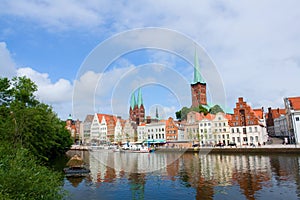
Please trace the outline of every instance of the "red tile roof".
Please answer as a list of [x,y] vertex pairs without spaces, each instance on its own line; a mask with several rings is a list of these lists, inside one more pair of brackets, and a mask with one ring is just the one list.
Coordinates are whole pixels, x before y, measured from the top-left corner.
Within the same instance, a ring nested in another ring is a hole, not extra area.
[[101,122],[103,117],[103,115],[106,121],[107,124],[108,122],[111,118],[112,116],[115,124],[117,120],[117,117],[112,115],[104,114],[97,114],[97,116],[100,124]]
[[295,110],[300,110],[300,97],[289,97],[288,100],[290,101],[291,107]]
[[257,117],[257,118],[262,119],[263,117],[263,113],[262,109],[258,108],[260,109],[253,109],[253,111]]

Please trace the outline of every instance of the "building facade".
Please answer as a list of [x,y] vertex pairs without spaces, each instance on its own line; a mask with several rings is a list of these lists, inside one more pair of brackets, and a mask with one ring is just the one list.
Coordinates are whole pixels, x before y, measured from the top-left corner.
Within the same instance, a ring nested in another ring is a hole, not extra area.
[[234,142],[238,145],[253,145],[251,144],[258,145],[265,144],[268,139],[263,111],[263,109],[253,109],[244,101],[242,97],[240,97],[234,109],[234,113],[229,123],[231,127],[231,138],[232,142]]
[[146,124],[145,129],[146,132],[148,137],[148,141],[154,140],[158,140],[165,141],[166,139],[166,130],[165,132],[166,122],[163,120],[162,120],[158,122],[149,123],[151,124]]
[[286,112],[287,122],[287,126],[289,131],[289,135],[291,139],[291,143],[295,143],[299,144],[300,142],[300,97],[288,97],[290,98],[285,98],[284,101]]
[[178,129],[179,129],[175,122],[174,121],[172,117],[169,117],[167,121],[166,122],[165,130],[166,134],[166,140],[169,141],[177,141],[178,139]]
[[214,144],[221,143],[225,144],[223,145],[227,145],[231,142],[233,142],[231,137],[230,136],[230,131],[229,120],[231,120],[231,115],[219,112],[220,113],[217,113],[212,121],[212,129],[211,127],[213,134]]
[[129,112],[129,114],[130,120],[134,122],[138,125],[141,123],[143,123],[145,120],[145,108],[144,108],[142,95],[141,88],[139,88],[138,93],[138,97],[136,102],[135,94],[133,93],[131,97]]
[[83,122],[83,132],[82,143],[85,144],[89,144],[90,142],[91,129],[91,125],[93,121],[94,115],[87,115],[84,121]]

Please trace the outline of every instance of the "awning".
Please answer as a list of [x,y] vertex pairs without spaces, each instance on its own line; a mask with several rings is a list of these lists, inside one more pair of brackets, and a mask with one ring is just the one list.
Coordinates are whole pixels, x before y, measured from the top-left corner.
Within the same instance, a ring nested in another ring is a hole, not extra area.
[[166,140],[160,139],[149,139],[145,141],[148,143],[166,143]]

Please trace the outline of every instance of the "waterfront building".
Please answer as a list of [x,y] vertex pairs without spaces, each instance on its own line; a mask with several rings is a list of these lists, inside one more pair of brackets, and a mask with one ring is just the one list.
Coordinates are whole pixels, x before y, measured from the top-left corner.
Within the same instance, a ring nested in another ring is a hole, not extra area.
[[90,141],[93,143],[102,143],[113,142],[114,138],[115,127],[116,125],[117,117],[112,115],[104,114],[99,114],[95,113],[93,119],[91,126],[90,137]]
[[138,93],[138,97],[136,102],[135,94],[133,93],[131,97],[129,112],[129,116],[130,120],[134,122],[138,125],[143,122],[145,121],[145,108],[144,108],[142,95],[141,88],[139,88]]
[[89,144],[90,142],[91,126],[91,125],[93,121],[94,115],[87,115],[84,121],[83,122],[83,130],[82,143],[85,144]]
[[177,121],[175,122],[177,127],[178,127],[178,141],[185,141],[184,126],[181,122]]
[[275,131],[275,119],[279,118],[281,115],[285,115],[285,109],[281,109],[277,108],[278,109],[272,109],[270,106],[268,109],[268,113],[266,113],[266,123],[268,135],[272,137],[276,136]]
[[73,142],[77,142],[81,139],[79,138],[80,136],[80,131],[81,131],[80,127],[81,121],[80,122],[78,118],[75,122],[72,117],[70,113],[66,121],[66,124],[65,128],[70,132],[71,138],[75,141]]
[[116,143],[122,142],[124,138],[123,135],[123,126],[122,122],[123,120],[119,117],[118,116],[115,128],[114,137],[114,142],[118,142]]
[[158,122],[149,123],[151,124],[146,124],[145,129],[146,132],[148,137],[147,139],[150,141],[151,140],[155,140],[166,141],[166,133],[165,129],[166,125],[166,121],[164,120],[162,120]]
[[141,123],[138,127],[137,125],[137,130],[138,140],[139,142],[146,141],[148,139],[148,135],[146,131],[146,125],[145,123]]
[[218,113],[217,113],[212,121],[212,129],[214,144],[221,143],[225,144],[223,145],[228,145],[231,141],[230,135],[230,131],[229,120],[231,120],[231,115],[220,112]]
[[197,140],[199,133],[199,122],[202,118],[203,120],[203,115],[195,111],[192,111],[187,114],[187,120],[182,122],[182,124],[184,127],[184,140],[191,141]]
[[125,139],[125,142],[136,142],[137,140],[137,124],[134,122],[130,120],[132,119],[127,119],[129,120],[125,120],[125,124],[123,128],[123,139],[124,137],[123,142]]
[[76,135],[75,134],[76,131],[75,122],[72,118],[71,114],[70,113],[66,121],[66,128],[70,133],[72,138],[75,138]]
[[194,64],[194,79],[192,84],[191,85],[192,104],[192,107],[199,107],[199,105],[207,105],[206,88],[206,84],[203,79],[200,73],[200,69],[199,60],[197,55],[197,51],[195,49]]
[[172,117],[169,117],[167,121],[166,122],[165,130],[166,134],[166,140],[169,141],[177,141],[178,139],[178,129],[179,129],[175,122],[174,121]]
[[291,143],[291,139],[290,137],[288,128],[286,115],[280,115],[280,116],[274,119],[274,136],[277,137],[283,138],[285,142]]
[[212,130],[212,120],[214,117],[214,115],[208,113],[206,116],[203,116],[202,114],[202,118],[198,123],[199,131],[197,131],[197,134],[193,136],[195,137],[192,139],[199,141],[201,145],[210,146],[212,146],[214,142],[214,140]]
[[285,108],[286,110],[287,124],[289,132],[289,136],[290,136],[292,142],[300,143],[300,97],[289,97],[284,99]]
[[240,97],[234,109],[234,113],[229,121],[229,125],[231,126],[231,138],[232,142],[234,142],[238,145],[249,145],[253,144],[255,145],[266,144],[268,137],[266,129],[265,120],[263,112],[263,109],[253,109],[244,101],[242,97]]

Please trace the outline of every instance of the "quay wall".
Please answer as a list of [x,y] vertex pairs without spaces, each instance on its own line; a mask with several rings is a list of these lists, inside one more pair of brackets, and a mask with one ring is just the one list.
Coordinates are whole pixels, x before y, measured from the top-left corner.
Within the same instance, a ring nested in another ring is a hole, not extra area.
[[214,154],[276,154],[280,153],[287,154],[300,154],[300,148],[265,148],[262,147],[258,148],[188,148],[184,149],[174,148],[157,148],[156,152],[180,152],[185,153],[183,152],[192,153],[201,153],[205,154],[209,153]]

